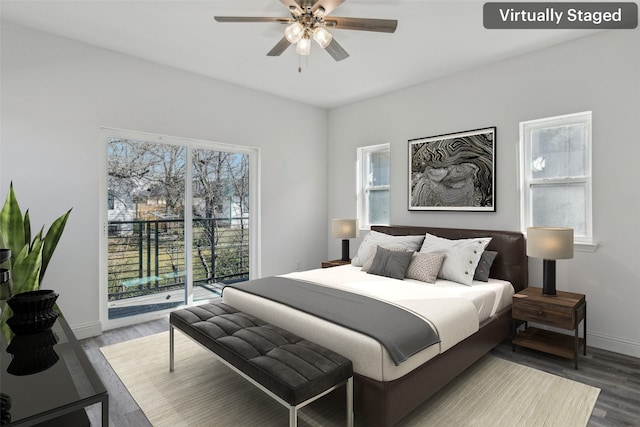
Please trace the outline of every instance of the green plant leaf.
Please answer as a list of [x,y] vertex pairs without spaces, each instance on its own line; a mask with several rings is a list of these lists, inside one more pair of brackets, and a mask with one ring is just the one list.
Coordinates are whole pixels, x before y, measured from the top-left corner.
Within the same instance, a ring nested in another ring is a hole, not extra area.
[[31,242],[31,230],[30,217],[29,210],[28,208],[25,212],[23,221],[24,223],[24,242],[27,243]]
[[42,251],[44,243],[39,234],[34,240],[31,252],[27,243],[18,254],[11,270],[12,295],[18,293],[36,290],[39,288],[39,276],[42,259]]
[[8,194],[0,214],[0,233],[3,237],[4,242],[12,252],[12,266],[20,251],[28,240],[25,240],[24,224],[24,220],[15,195],[12,182],[11,182]]
[[71,209],[55,220],[47,232],[44,239],[44,247],[42,257],[42,265],[40,271],[39,283],[41,283],[52,256],[56,248],[62,234],[71,211]]

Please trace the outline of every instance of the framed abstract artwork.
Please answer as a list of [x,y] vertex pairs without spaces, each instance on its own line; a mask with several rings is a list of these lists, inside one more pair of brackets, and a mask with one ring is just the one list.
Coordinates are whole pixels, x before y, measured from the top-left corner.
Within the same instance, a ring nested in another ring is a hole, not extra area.
[[480,129],[409,140],[408,206],[409,210],[422,211],[495,211],[495,158],[496,126]]

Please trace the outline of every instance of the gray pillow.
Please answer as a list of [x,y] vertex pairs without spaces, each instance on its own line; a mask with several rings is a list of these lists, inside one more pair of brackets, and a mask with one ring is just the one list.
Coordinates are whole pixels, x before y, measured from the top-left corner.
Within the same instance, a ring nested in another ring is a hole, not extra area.
[[429,283],[435,283],[443,261],[446,255],[444,252],[439,252],[427,253],[415,252],[407,270],[406,275],[407,278],[413,279]]
[[491,240],[491,238],[480,238],[451,240],[431,235],[426,233],[420,252],[445,252],[446,256],[439,271],[438,277],[459,283],[469,286],[472,284],[473,279],[477,265],[484,250]]
[[362,267],[375,247],[379,245],[399,247],[403,247],[409,251],[417,251],[424,240],[424,236],[393,236],[371,230],[364,238],[359,247],[357,254],[352,260],[352,265]]
[[367,272],[371,266],[377,252],[378,246],[388,250],[395,251],[407,251],[406,247],[400,246],[395,246],[387,244],[384,244],[373,247],[369,255],[363,265],[361,271]]
[[410,263],[414,252],[394,251],[388,250],[379,246],[371,266],[368,271],[368,273],[403,280]]
[[490,269],[498,253],[494,251],[489,251],[485,250],[482,255],[476,268],[473,280],[488,282]]

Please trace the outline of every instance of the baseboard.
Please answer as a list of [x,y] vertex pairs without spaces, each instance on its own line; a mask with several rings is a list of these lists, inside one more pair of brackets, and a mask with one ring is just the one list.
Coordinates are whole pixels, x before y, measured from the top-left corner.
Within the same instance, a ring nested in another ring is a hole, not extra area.
[[100,321],[96,322],[88,323],[77,325],[71,326],[72,330],[74,334],[78,340],[92,337],[96,336],[101,335],[102,331],[102,325]]
[[631,341],[623,338],[607,336],[587,331],[587,343],[588,347],[593,347],[626,355],[638,358],[640,358],[640,343]]

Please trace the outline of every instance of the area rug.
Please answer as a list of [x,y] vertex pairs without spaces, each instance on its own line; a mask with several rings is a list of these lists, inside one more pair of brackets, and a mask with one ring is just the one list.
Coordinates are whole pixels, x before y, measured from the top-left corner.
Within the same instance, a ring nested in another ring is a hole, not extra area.
[[[168,333],[158,334],[100,348],[103,354],[152,424],[157,427],[166,426],[217,426],[288,426],[288,410],[256,388],[213,357],[210,352],[176,330],[175,371],[169,373],[169,344]],[[403,426],[520,426],[570,426],[575,427],[586,426],[600,391],[593,387],[491,356],[485,356],[435,396],[414,411],[399,424]],[[324,397],[299,411],[299,426],[344,426],[345,413],[336,400]],[[365,427],[366,423],[356,413],[356,426]]]

